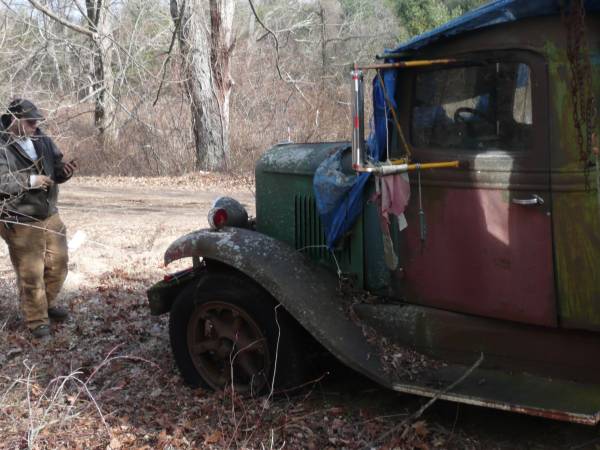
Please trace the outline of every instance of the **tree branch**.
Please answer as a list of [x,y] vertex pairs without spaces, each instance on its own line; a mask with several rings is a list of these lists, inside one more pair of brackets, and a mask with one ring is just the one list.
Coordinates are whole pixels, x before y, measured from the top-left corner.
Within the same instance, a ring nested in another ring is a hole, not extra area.
[[480,366],[484,359],[484,355],[482,352],[477,361],[460,377],[444,389],[438,392],[424,405],[417,411],[389,430],[378,438],[374,443],[380,443],[387,437],[401,429],[410,422],[416,420],[421,417],[421,415],[443,395],[450,391],[460,384],[476,370]]
[[46,7],[41,4],[36,0],[28,0],[33,7],[52,19],[60,23],[66,27],[72,30],[85,35],[93,39],[96,39],[97,34],[89,30],[71,22],[61,17]]
[[166,57],[163,63],[161,71],[162,73],[161,80],[157,92],[156,97],[153,103],[153,106],[156,106],[165,80],[166,72],[166,67],[170,59],[172,50],[178,33],[179,33],[180,26],[184,12],[186,1],[184,0],[183,1],[179,10],[172,37]]
[[248,0],[250,6],[253,14],[258,22],[265,30],[269,34],[273,36],[275,42],[276,62],[275,61],[277,71],[280,79],[284,81],[279,65],[279,42],[275,33],[266,26],[262,21],[258,15],[252,0]]
[[83,9],[83,8],[79,3],[77,0],[73,0],[73,2],[80,13],[85,19],[88,24],[93,27],[96,28],[95,24],[92,22],[86,13]]

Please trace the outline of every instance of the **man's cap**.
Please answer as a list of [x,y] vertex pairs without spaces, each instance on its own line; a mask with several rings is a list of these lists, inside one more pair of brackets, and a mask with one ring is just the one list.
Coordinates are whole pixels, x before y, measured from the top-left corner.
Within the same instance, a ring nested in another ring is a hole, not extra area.
[[39,120],[43,120],[44,117],[35,105],[31,101],[24,99],[15,99],[8,105],[7,111],[5,115],[13,118],[24,119]]
[[0,116],[0,126],[5,130],[8,128],[15,118],[19,119],[42,120],[44,119],[43,115],[31,101],[24,99],[17,98],[10,102],[5,113]]

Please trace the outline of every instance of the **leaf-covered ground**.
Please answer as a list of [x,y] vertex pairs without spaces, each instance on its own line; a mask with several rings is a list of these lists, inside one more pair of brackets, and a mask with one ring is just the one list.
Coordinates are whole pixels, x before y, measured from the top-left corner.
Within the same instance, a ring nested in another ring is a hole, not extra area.
[[[198,449],[202,448],[297,449],[384,449],[593,448],[599,442],[597,429],[577,426],[440,402],[415,421],[410,417],[423,403],[422,399],[392,393],[348,372],[333,377],[327,375],[294,394],[249,400],[232,394],[190,389],[182,383],[169,349],[167,317],[150,317],[146,304],[145,290],[167,272],[160,261],[165,248],[176,236],[206,225],[205,214],[220,188],[213,179],[200,186],[172,187],[168,179],[142,183],[138,180],[114,180],[82,179],[63,189],[61,213],[72,237],[79,231],[81,245],[71,252],[70,271],[61,299],[71,312],[71,321],[52,325],[52,338],[35,342],[24,327],[15,296],[15,282],[4,243],[0,244],[0,449]],[[253,198],[243,186],[229,185],[236,193],[253,210]]]
[[[8,294],[15,288],[9,276],[2,280],[2,347],[0,386],[0,431],[6,448],[244,448],[369,448],[380,440],[385,448],[397,445],[403,448],[447,448],[451,434],[448,430],[431,426],[425,421],[410,421],[388,437],[385,433],[405,418],[409,411],[389,417],[377,417],[378,411],[325,393],[334,387],[327,380],[310,385],[292,397],[282,395],[252,400],[239,398],[231,393],[217,394],[203,390],[191,390],[181,382],[170,353],[166,318],[150,318],[143,290],[157,277],[148,277],[149,260],[141,259],[130,264],[119,266],[98,276],[96,286],[72,292],[68,304],[74,319],[64,324],[54,324],[52,338],[41,341],[31,340]],[[460,442],[475,448],[477,443],[461,436]],[[373,388],[367,383],[363,389]]]

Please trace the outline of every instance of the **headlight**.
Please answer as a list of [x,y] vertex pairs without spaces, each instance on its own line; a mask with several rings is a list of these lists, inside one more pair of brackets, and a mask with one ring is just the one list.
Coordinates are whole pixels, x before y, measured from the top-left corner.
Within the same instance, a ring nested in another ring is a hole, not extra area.
[[212,207],[208,214],[208,222],[211,229],[216,230],[220,229],[226,226],[245,228],[249,227],[248,220],[248,214],[245,208],[236,200],[230,197],[220,197],[214,202]]

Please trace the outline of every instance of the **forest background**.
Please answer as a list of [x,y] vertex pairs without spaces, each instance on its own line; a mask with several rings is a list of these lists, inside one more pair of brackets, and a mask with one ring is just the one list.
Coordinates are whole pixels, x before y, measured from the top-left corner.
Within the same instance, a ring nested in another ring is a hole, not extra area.
[[347,140],[350,134],[349,71],[353,62],[369,62],[385,48],[393,48],[396,44],[482,4],[479,0],[67,0],[2,0],[0,8],[0,105],[6,106],[14,97],[31,98],[47,114],[46,131],[53,136],[68,158],[77,157],[82,175],[173,176],[200,170],[221,170],[248,176],[261,153],[275,143]]

